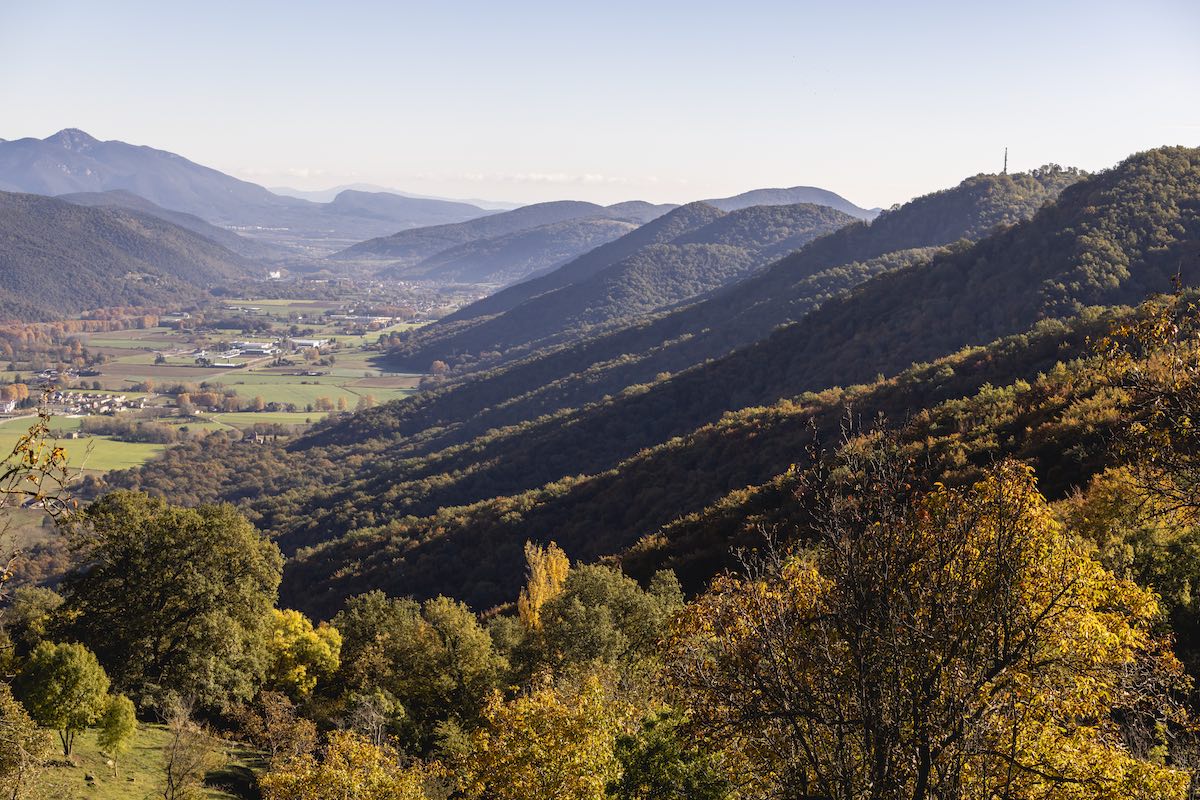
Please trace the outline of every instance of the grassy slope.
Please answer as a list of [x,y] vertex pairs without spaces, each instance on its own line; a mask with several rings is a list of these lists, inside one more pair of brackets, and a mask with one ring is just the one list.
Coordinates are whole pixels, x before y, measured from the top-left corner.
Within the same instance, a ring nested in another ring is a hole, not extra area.
[[[117,775],[106,765],[107,759],[96,744],[95,732],[89,730],[77,738],[72,759],[76,765],[68,766],[60,756],[45,774],[40,794],[34,795],[41,800],[75,800],[82,797],[91,800],[145,800],[157,788],[163,760],[163,751],[169,737],[163,726],[142,724],[130,751],[120,758]],[[215,800],[257,797],[249,788],[252,773],[261,768],[261,763],[252,752],[235,747],[218,754],[227,763],[208,775],[205,797]],[[96,779],[90,785],[86,778],[88,774]]]
[[[165,445],[122,442],[102,436],[93,436],[76,440],[63,439],[59,442],[68,450],[69,462],[73,468],[99,472],[105,472],[115,469],[124,469],[141,464],[164,450]],[[22,417],[0,422],[0,453],[8,454],[33,421],[32,417]],[[56,417],[50,425],[54,431],[68,431],[78,429],[80,418]]]

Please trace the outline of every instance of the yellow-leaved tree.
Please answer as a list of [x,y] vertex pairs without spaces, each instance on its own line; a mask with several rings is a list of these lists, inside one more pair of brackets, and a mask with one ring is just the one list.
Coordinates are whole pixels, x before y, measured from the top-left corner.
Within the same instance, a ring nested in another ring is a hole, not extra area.
[[545,548],[530,542],[525,543],[525,554],[527,565],[527,584],[518,597],[518,609],[520,618],[528,630],[537,630],[541,628],[541,608],[561,592],[569,571],[569,561],[565,553],[552,541]]
[[481,727],[472,734],[470,754],[465,760],[465,796],[479,800],[603,800],[607,783],[618,776],[619,764],[615,751],[616,736],[629,732],[642,712],[617,692],[612,677],[589,673],[576,679],[553,684],[547,681],[508,702],[497,692],[485,708]]
[[442,770],[434,763],[418,763],[401,767],[397,754],[388,747],[375,745],[366,737],[350,731],[335,731],[330,733],[320,756],[302,755],[273,766],[259,781],[264,800],[437,800],[447,795],[442,789]]
[[725,575],[685,611],[668,647],[667,674],[700,732],[739,749],[762,782],[761,795],[778,798],[1007,798],[1014,800],[1165,800],[1185,797],[1189,776],[1166,765],[1154,739],[1186,721],[1169,696],[1187,683],[1167,641],[1154,634],[1159,607],[1153,594],[1108,572],[1055,520],[1028,467],[1006,462],[971,488],[916,491],[910,474],[872,456],[867,462],[842,464],[847,480],[820,500],[814,547],[762,562],[743,576]]
[[1123,417],[1113,436],[1116,454],[1128,464],[1143,491],[1154,497],[1160,509],[1187,514],[1193,523],[1200,522],[1200,306],[1194,294],[1177,293],[1173,296],[1151,298],[1100,342],[1098,350],[1103,357],[1109,381],[1123,400]]
[[316,627],[300,611],[273,609],[268,644],[269,665],[266,678],[267,684],[296,698],[307,696],[315,687],[319,679],[333,674],[338,669],[342,638],[338,630],[325,622]]

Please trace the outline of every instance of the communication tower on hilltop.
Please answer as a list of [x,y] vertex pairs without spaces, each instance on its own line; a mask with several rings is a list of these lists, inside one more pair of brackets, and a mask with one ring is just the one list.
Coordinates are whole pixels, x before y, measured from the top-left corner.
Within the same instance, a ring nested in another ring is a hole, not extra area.
[[1004,164],[1002,174],[1007,174],[1008,149],[1009,148],[1005,147],[1004,156]]

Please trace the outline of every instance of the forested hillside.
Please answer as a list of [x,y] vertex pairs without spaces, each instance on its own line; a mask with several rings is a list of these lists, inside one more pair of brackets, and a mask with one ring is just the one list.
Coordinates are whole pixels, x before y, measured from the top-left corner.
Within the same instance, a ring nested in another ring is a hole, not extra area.
[[[1034,172],[1014,175],[974,176],[956,187],[916,199],[867,223],[852,224],[818,241],[747,280],[738,283],[702,302],[677,312],[636,333],[606,343],[607,358],[628,353],[640,353],[681,337],[700,337],[688,346],[697,355],[685,357],[684,366],[719,355],[738,345],[759,340],[777,326],[796,320],[811,307],[812,292],[799,285],[829,270],[824,283],[832,282],[846,288],[860,281],[861,265],[866,264],[868,274],[882,262],[871,261],[916,248],[947,245],[962,239],[975,240],[1002,226],[1025,219],[1080,176],[1079,171],[1048,167]],[[451,316],[448,321],[506,310],[518,301],[564,284],[543,282],[522,284],[478,302]],[[397,348],[398,363],[405,363],[406,347]],[[681,369],[679,362],[663,365],[659,371]],[[846,265],[841,275],[833,268]]]
[[803,203],[819,205],[833,208],[856,218],[870,220],[879,213],[879,209],[863,209],[835,193],[821,188],[805,186],[797,186],[788,188],[770,188],[753,190],[729,197],[712,199],[701,201],[726,212],[733,211],[754,206],[775,205],[791,205]]
[[589,278],[649,245],[667,243],[720,217],[721,211],[702,203],[691,203],[670,211],[644,224],[616,240],[586,253],[545,275],[537,276],[497,292],[456,311],[438,322],[438,327],[486,316],[491,316],[510,310],[526,300]]
[[[395,420],[404,403],[369,411],[280,450],[255,450],[247,460],[214,441],[117,480],[199,499],[250,497],[248,509],[289,548],[318,545],[291,562],[285,586],[305,586],[305,601],[317,602],[309,583],[329,569],[328,602],[349,588],[382,580],[399,591],[437,592],[448,582],[482,604],[502,600],[511,590],[502,583],[519,554],[518,539],[580,532],[568,541],[590,557],[616,551],[655,529],[651,515],[625,491],[603,492],[608,481],[636,481],[631,466],[655,457],[680,458],[672,469],[655,462],[644,490],[670,519],[704,508],[749,482],[767,479],[786,464],[757,462],[759,445],[747,448],[750,467],[722,467],[722,436],[739,425],[718,421],[726,411],[783,403],[807,391],[866,382],[879,373],[895,375],[913,363],[1039,326],[1031,337],[1001,342],[994,350],[974,351],[914,373],[929,385],[915,391],[919,399],[880,408],[901,421],[934,403],[974,392],[986,381],[1003,384],[1032,379],[1059,358],[1084,351],[1086,334],[1096,334],[1093,315],[1063,329],[1045,321],[1079,314],[1088,306],[1134,304],[1149,291],[1170,289],[1172,276],[1181,271],[1185,281],[1200,276],[1195,254],[1199,233],[1200,151],[1169,149],[1140,154],[1105,173],[1081,181],[1033,217],[968,246],[873,280],[848,297],[827,304],[798,323],[726,358],[576,410],[566,410],[486,434],[471,443],[414,459],[421,436],[396,436]],[[538,517],[534,509],[561,500],[562,516]],[[698,451],[678,450],[691,436],[713,437]],[[826,406],[825,431],[842,411],[840,401]],[[489,559],[465,556],[473,541],[489,552]],[[795,460],[804,441],[778,443]],[[300,477],[300,463],[320,478]],[[931,334],[913,337],[916,324]],[[598,531],[623,531],[610,540]]]
[[159,218],[211,240],[231,251],[247,258],[278,258],[285,252],[268,244],[241,236],[224,228],[213,225],[194,215],[163,208],[126,190],[110,190],[101,192],[84,192],[60,195],[58,199],[84,206],[125,209],[150,215]]
[[36,195],[0,193],[0,318],[23,320],[51,320],[105,306],[175,306],[199,295],[201,288],[246,275],[256,267],[213,241],[153,216],[126,210],[87,207]]
[[403,268],[416,266],[418,270],[421,261],[451,248],[470,242],[504,236],[542,226],[585,218],[599,218],[645,222],[669,210],[644,203],[627,203],[608,208],[596,204],[576,201],[557,201],[531,205],[454,224],[437,225],[407,230],[388,236],[367,240],[335,254],[334,258],[380,260],[394,264],[398,275],[403,274]]
[[468,283],[510,284],[552,269],[623,235],[638,227],[635,222],[599,217],[586,217],[547,224],[498,236],[470,241],[434,254],[415,265],[384,270],[379,277],[431,280]]
[[[917,199],[884,215],[874,226],[852,226],[812,244],[708,300],[571,345],[548,349],[516,362],[469,375],[466,380],[419,396],[362,422],[366,427],[357,430],[353,421],[344,426],[349,442],[387,430],[421,453],[469,440],[490,430],[602,400],[629,387],[649,383],[664,373],[677,373],[760,338],[829,299],[882,272],[924,262],[943,242],[981,236],[996,219],[1031,215],[1049,197],[1080,176],[1076,172],[1047,169],[1034,176],[986,176],[969,179],[955,188]],[[641,237],[677,237],[682,208],[575,262],[580,267],[603,269],[609,259],[642,246]],[[531,281],[500,292],[468,308],[480,307],[537,282]],[[918,245],[889,253],[888,247]],[[840,257],[852,260],[826,267]],[[685,208],[699,210],[712,207],[696,205]],[[850,243],[826,249],[848,238]]]
[[[496,317],[482,318],[470,306],[447,320],[413,334],[392,355],[410,364],[461,360],[461,355],[492,352],[515,353],[584,337],[643,314],[683,302],[742,278],[784,252],[800,248],[812,240],[852,222],[853,218],[827,207],[803,204],[788,206],[756,206],[721,215],[708,206],[694,204],[676,210],[630,234],[603,252],[591,253],[528,285],[517,285],[507,298],[483,300],[473,306],[510,302],[522,293],[529,298]],[[619,254],[623,258],[596,269]],[[672,239],[665,236],[683,230]]]

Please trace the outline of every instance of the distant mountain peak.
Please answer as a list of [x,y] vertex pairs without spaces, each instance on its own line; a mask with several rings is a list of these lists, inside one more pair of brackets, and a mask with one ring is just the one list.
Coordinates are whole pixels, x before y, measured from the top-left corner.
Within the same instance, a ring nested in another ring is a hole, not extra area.
[[100,142],[86,132],[76,128],[66,128],[46,138],[46,142],[52,143],[74,152],[82,152],[90,149]]

